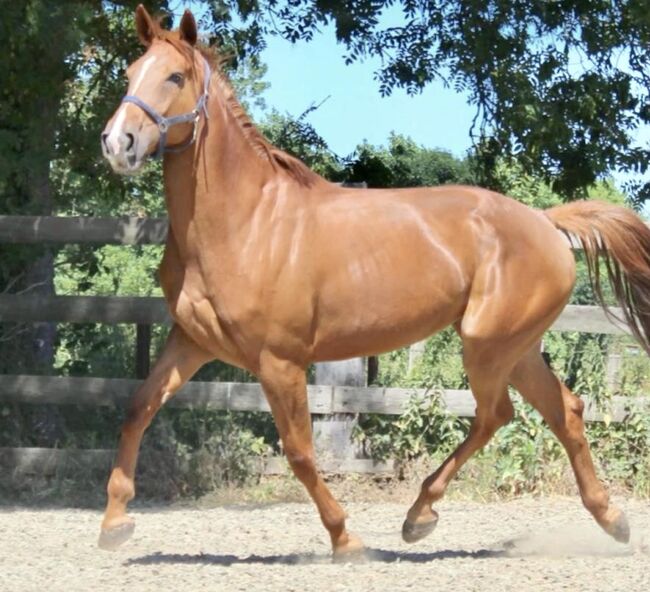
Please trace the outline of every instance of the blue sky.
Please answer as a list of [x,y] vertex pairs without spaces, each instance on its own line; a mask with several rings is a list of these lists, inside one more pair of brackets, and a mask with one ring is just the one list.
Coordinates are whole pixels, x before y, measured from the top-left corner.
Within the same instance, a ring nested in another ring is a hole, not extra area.
[[469,130],[475,109],[468,105],[466,98],[439,82],[429,85],[422,94],[411,96],[398,89],[389,97],[381,97],[373,74],[380,62],[374,59],[346,66],[343,60],[344,46],[337,45],[333,31],[326,31],[308,43],[302,42],[293,45],[281,39],[271,37],[261,59],[269,66],[266,79],[271,85],[265,96],[268,107],[297,117],[313,103],[317,104],[329,97],[317,110],[308,115],[308,119],[334,152],[341,156],[351,153],[364,138],[375,145],[385,143],[391,131],[410,136],[418,143],[434,148],[445,148],[460,157],[470,146]]

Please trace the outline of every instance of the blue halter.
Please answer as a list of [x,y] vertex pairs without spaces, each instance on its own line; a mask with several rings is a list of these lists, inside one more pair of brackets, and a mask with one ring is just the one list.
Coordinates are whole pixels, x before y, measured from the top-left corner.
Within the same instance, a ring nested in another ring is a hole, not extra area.
[[[207,103],[209,96],[209,87],[211,72],[208,62],[203,57],[204,67],[204,79],[203,92],[200,96],[194,109],[190,112],[180,115],[169,117],[164,117],[137,96],[131,95],[125,95],[122,100],[122,103],[133,103],[142,109],[157,125],[160,133],[158,147],[156,152],[153,158],[160,158],[164,152],[181,152],[195,142],[197,133],[197,124],[202,111],[203,111],[207,120],[208,116]],[[172,146],[166,146],[168,128],[174,125],[193,122],[193,132],[190,138],[185,142],[180,145]]]

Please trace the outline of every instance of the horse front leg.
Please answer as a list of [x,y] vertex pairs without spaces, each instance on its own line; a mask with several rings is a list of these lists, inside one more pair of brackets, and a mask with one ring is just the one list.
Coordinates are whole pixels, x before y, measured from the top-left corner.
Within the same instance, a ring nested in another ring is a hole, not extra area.
[[312,440],[311,418],[308,405],[305,370],[294,363],[277,358],[271,354],[262,353],[259,375],[261,383],[271,408],[287,459],[295,475],[304,485],[317,506],[322,522],[329,533],[335,558],[340,558],[361,552],[364,546],[360,539],[347,531],[345,523],[345,513],[331,493],[317,470]]
[[99,548],[113,551],[131,537],[135,525],[134,520],[126,514],[127,503],[135,496],[134,476],[140,444],[145,430],[158,410],[178,389],[182,387],[203,364],[214,358],[200,348],[187,336],[179,326],[174,325],[170,333],[162,353],[146,380],[133,396],[125,419],[122,426],[118,450],[116,458],[107,487],[108,499],[98,543]]

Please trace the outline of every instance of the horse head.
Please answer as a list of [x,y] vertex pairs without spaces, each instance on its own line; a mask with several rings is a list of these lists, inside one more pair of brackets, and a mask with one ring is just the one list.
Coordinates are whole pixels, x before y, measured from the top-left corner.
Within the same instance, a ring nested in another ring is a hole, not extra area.
[[195,48],[197,39],[197,28],[195,18],[189,10],[184,11],[179,28],[174,31],[164,30],[157,21],[152,18],[143,6],[139,5],[136,10],[135,19],[138,37],[147,51],[127,68],[128,90],[120,105],[108,122],[101,135],[102,151],[116,173],[123,174],[136,174],[149,156],[161,157],[164,152],[182,150],[192,144],[196,138],[197,126],[202,115],[207,116],[208,89],[211,72],[208,62]]

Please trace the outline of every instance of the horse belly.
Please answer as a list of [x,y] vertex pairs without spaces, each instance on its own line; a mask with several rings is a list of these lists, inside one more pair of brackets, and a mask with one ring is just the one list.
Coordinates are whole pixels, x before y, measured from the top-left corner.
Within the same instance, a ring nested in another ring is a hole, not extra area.
[[336,285],[322,291],[319,303],[318,328],[315,335],[314,350],[315,360],[340,359],[362,355],[370,355],[392,350],[425,338],[453,323],[461,317],[467,303],[470,283],[455,265],[446,263],[436,258],[421,257],[418,261],[404,262],[397,268],[385,269],[384,275],[358,273],[356,280],[353,273]]

